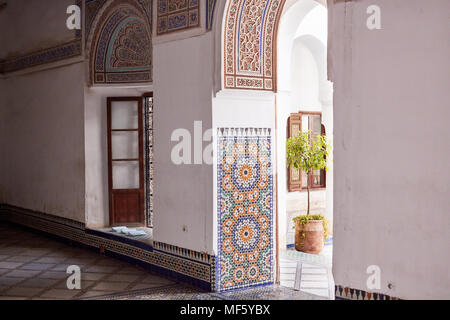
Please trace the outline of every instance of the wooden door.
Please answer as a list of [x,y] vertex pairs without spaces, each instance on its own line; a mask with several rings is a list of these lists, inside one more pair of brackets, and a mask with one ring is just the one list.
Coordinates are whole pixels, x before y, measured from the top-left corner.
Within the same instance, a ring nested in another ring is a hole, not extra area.
[[129,224],[145,225],[144,202],[144,181],[143,168],[144,164],[143,155],[143,129],[142,98],[138,97],[126,97],[124,98],[108,98],[107,103],[108,139],[109,188],[110,220],[110,225]]

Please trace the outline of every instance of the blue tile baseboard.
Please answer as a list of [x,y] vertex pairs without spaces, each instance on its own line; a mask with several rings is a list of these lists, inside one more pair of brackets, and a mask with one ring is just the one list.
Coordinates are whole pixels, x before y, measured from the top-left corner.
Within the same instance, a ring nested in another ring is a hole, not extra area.
[[153,251],[153,246],[133,239],[123,237],[109,233],[96,230],[87,228],[86,227],[85,232],[88,234],[96,236],[105,238],[111,240],[124,243],[133,246],[149,251]]
[[54,238],[95,250],[100,250],[106,254],[134,264],[171,278],[193,285],[208,291],[215,291],[215,257],[207,254],[162,243],[157,243],[155,247],[137,245],[129,239],[104,237],[104,233],[97,233],[93,230],[86,229],[85,224],[77,221],[4,204],[0,204],[0,220],[11,223],[52,236]]

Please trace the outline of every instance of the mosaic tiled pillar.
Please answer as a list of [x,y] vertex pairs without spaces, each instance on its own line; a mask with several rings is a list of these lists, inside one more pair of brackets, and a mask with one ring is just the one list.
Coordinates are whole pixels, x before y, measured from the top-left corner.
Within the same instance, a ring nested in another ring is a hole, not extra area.
[[273,185],[270,129],[219,129],[218,138],[217,205],[218,211],[218,249],[216,275],[216,291],[222,291],[273,283]]

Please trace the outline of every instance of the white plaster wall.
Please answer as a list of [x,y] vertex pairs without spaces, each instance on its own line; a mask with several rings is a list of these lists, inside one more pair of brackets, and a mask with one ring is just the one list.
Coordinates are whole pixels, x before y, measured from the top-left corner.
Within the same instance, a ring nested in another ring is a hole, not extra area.
[[[83,117],[84,109],[83,92],[84,70],[80,58],[23,70],[2,76],[0,82],[0,89],[2,117],[0,145],[1,149],[0,174],[0,200],[9,204],[73,219],[84,222],[84,124]],[[68,30],[66,26],[66,10],[69,5],[74,4],[74,0],[42,0],[38,1],[16,0],[8,2],[6,8],[0,11],[0,44],[0,58],[9,58],[22,55],[58,45],[72,40],[76,37],[74,30]]]
[[68,66],[0,80],[0,86],[2,126],[0,144],[1,155],[0,170],[0,187],[3,203],[56,215],[84,222],[84,133],[83,64],[74,64]]
[[[171,159],[171,150],[178,142],[171,142],[171,137],[174,130],[182,128],[189,130],[192,136],[192,156],[194,152],[194,121],[202,121],[204,131],[212,127],[212,110],[211,106],[213,65],[212,60],[212,33],[208,33],[201,36],[170,42],[154,44],[154,133],[155,144],[154,149],[155,159],[154,234],[154,240],[202,252],[213,253],[213,171],[212,166],[207,164],[197,165],[175,165]],[[208,146],[207,141],[202,147]]]
[[[277,68],[278,75],[277,80],[277,87],[279,91],[291,91],[291,81],[290,74],[292,59],[292,46],[298,32],[298,28],[307,15],[313,10],[319,6],[319,3],[313,0],[289,0],[285,5],[280,20],[278,32],[277,47],[278,45]],[[306,33],[310,33],[315,30],[305,30]]]
[[319,93],[320,76],[316,62],[312,52],[309,49],[302,41],[302,39],[296,39],[293,44],[292,49],[292,61],[290,73],[289,75],[291,80],[291,105],[289,109],[293,113],[300,111],[321,111],[320,92]]
[[143,93],[152,91],[152,86],[130,87],[123,87],[111,86],[109,87],[84,87],[85,110],[84,114],[85,128],[85,154],[86,168],[85,172],[86,182],[86,225],[90,228],[96,228],[109,226],[109,204],[108,171],[107,126],[107,97],[141,97]]
[[[450,74],[448,58],[450,54],[449,20],[450,2],[446,0],[420,1],[363,0],[356,2],[337,3],[329,2],[332,35],[330,57],[333,66],[331,73],[335,86],[335,164],[335,215],[333,272],[337,284],[370,291],[375,291],[406,299],[450,299],[450,234],[447,229],[450,224],[450,159],[449,92]],[[382,30],[369,31],[366,27],[367,7],[374,4],[380,5],[382,16]],[[381,290],[369,290],[366,286],[368,265],[378,265],[381,270]]]
[[22,55],[43,49],[53,47],[62,43],[69,42],[75,38],[75,30],[69,30],[66,26],[66,21],[69,16],[66,12],[68,6],[74,4],[76,0],[40,0],[36,1],[24,0],[15,0],[11,1],[7,1],[7,7],[0,12],[0,43],[2,44],[0,48],[0,58]]

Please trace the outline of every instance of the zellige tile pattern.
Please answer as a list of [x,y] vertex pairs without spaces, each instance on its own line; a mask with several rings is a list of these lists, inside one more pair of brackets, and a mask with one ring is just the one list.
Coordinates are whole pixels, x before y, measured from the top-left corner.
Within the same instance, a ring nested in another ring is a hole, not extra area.
[[251,136],[219,136],[218,141],[218,229],[218,252],[216,286],[217,291],[221,291],[271,283],[273,282],[273,193],[271,147],[271,136]]

